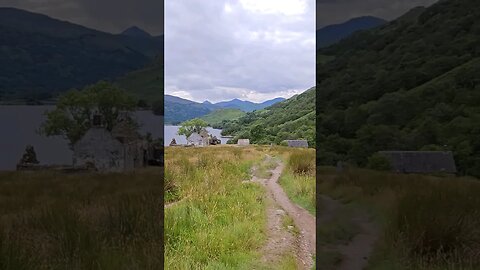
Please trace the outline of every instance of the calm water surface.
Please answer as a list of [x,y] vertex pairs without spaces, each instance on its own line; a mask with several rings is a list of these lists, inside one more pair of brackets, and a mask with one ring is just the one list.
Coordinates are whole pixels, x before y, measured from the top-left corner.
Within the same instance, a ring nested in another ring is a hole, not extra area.
[[[54,137],[46,137],[38,134],[37,130],[45,120],[44,112],[48,110],[53,110],[55,106],[0,106],[0,170],[15,170],[17,164],[23,154],[27,144],[32,144],[36,150],[37,158],[41,164],[62,164],[67,165],[72,164],[72,152],[69,148],[68,143],[64,138],[58,136]],[[151,133],[153,138],[158,138],[162,136],[163,132],[163,117],[154,115],[149,111],[139,111],[135,113],[135,117],[141,126],[140,131],[142,134]]]

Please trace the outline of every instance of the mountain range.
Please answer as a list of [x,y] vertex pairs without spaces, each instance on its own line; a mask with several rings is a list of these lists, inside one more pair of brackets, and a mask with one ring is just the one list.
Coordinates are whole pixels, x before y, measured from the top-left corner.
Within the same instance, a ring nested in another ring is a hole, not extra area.
[[143,68],[151,63],[155,58],[163,54],[163,36],[154,37],[135,27],[128,29],[120,34],[113,34],[91,29],[65,21],[58,20],[44,15],[13,8],[0,8],[0,38],[2,42],[0,50],[0,99],[28,98],[41,99],[50,97],[71,88],[80,88],[86,85],[94,83],[100,80],[111,80],[125,75],[129,72]]
[[317,30],[316,33],[316,47],[317,49],[329,46],[345,38],[358,31],[371,29],[377,27],[386,23],[387,21],[383,19],[375,17],[369,16],[364,16],[362,17],[354,18],[340,24],[330,25]]
[[207,101],[200,103],[170,95],[164,95],[165,122],[168,124],[177,124],[186,120],[204,116],[218,110],[227,109],[234,109],[246,112],[250,112],[255,110],[259,110],[285,100],[284,98],[277,98],[260,103],[256,103],[237,99],[215,103],[212,103]]

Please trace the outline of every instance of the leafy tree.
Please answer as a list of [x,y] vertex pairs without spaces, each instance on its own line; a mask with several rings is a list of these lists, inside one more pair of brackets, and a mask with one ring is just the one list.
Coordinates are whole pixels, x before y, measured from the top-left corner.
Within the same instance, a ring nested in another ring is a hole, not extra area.
[[178,131],[178,135],[184,135],[187,137],[194,133],[199,133],[207,127],[208,125],[204,120],[197,118],[182,122],[181,126]]
[[[40,128],[40,133],[50,136],[55,136],[59,135],[64,137],[69,141],[71,146],[83,136],[92,125],[93,117],[96,113],[102,115],[106,129],[111,131],[114,126],[118,121],[120,112],[130,112],[134,110],[136,104],[134,99],[126,94],[125,92],[106,82],[100,82],[96,84],[86,87],[82,90],[71,90],[60,97],[54,110],[46,112],[47,119]],[[131,118],[127,120],[133,121]]]
[[265,135],[265,131],[263,126],[259,124],[253,126],[250,131],[250,139],[252,142],[253,143],[259,143],[259,142]]

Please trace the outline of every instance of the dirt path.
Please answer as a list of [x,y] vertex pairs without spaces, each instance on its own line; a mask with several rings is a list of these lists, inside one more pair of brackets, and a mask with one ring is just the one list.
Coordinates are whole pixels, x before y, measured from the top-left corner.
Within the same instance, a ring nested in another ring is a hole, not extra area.
[[[338,244],[325,246],[326,249],[331,250],[336,250],[341,255],[342,259],[339,265],[334,269],[343,270],[363,270],[368,265],[368,261],[380,232],[378,227],[375,223],[371,221],[369,215],[363,211],[358,209],[355,209],[349,218],[352,223],[358,225],[360,232],[355,235],[351,241],[346,244]],[[346,206],[336,200],[334,200],[327,196],[319,195],[323,206],[319,220],[320,224],[323,222],[327,222],[335,217],[336,211],[338,214],[339,209],[346,207]]]
[[[312,257],[315,255],[316,230],[315,232],[315,217],[311,215],[308,211],[291,202],[286,194],[278,183],[278,181],[284,168],[284,164],[279,161],[277,167],[271,171],[272,175],[269,179],[259,179],[254,176],[251,181],[263,183],[267,190],[268,240],[264,250],[264,260],[271,261],[278,259],[278,254],[284,254],[285,250],[294,248],[292,251],[296,254],[298,269],[311,269],[313,265]],[[298,237],[294,236],[292,232],[289,232],[282,228],[282,216],[287,215],[292,219],[295,226],[299,230]]]

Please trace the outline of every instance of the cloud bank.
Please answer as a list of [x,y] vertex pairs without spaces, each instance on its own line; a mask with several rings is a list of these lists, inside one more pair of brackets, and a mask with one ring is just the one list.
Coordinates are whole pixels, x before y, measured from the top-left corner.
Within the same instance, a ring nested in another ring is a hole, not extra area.
[[207,100],[214,102],[236,98],[258,102],[277,97],[290,97],[315,85],[315,2],[311,0],[211,0],[207,1],[190,0],[166,1],[165,6],[165,93],[199,101]]

